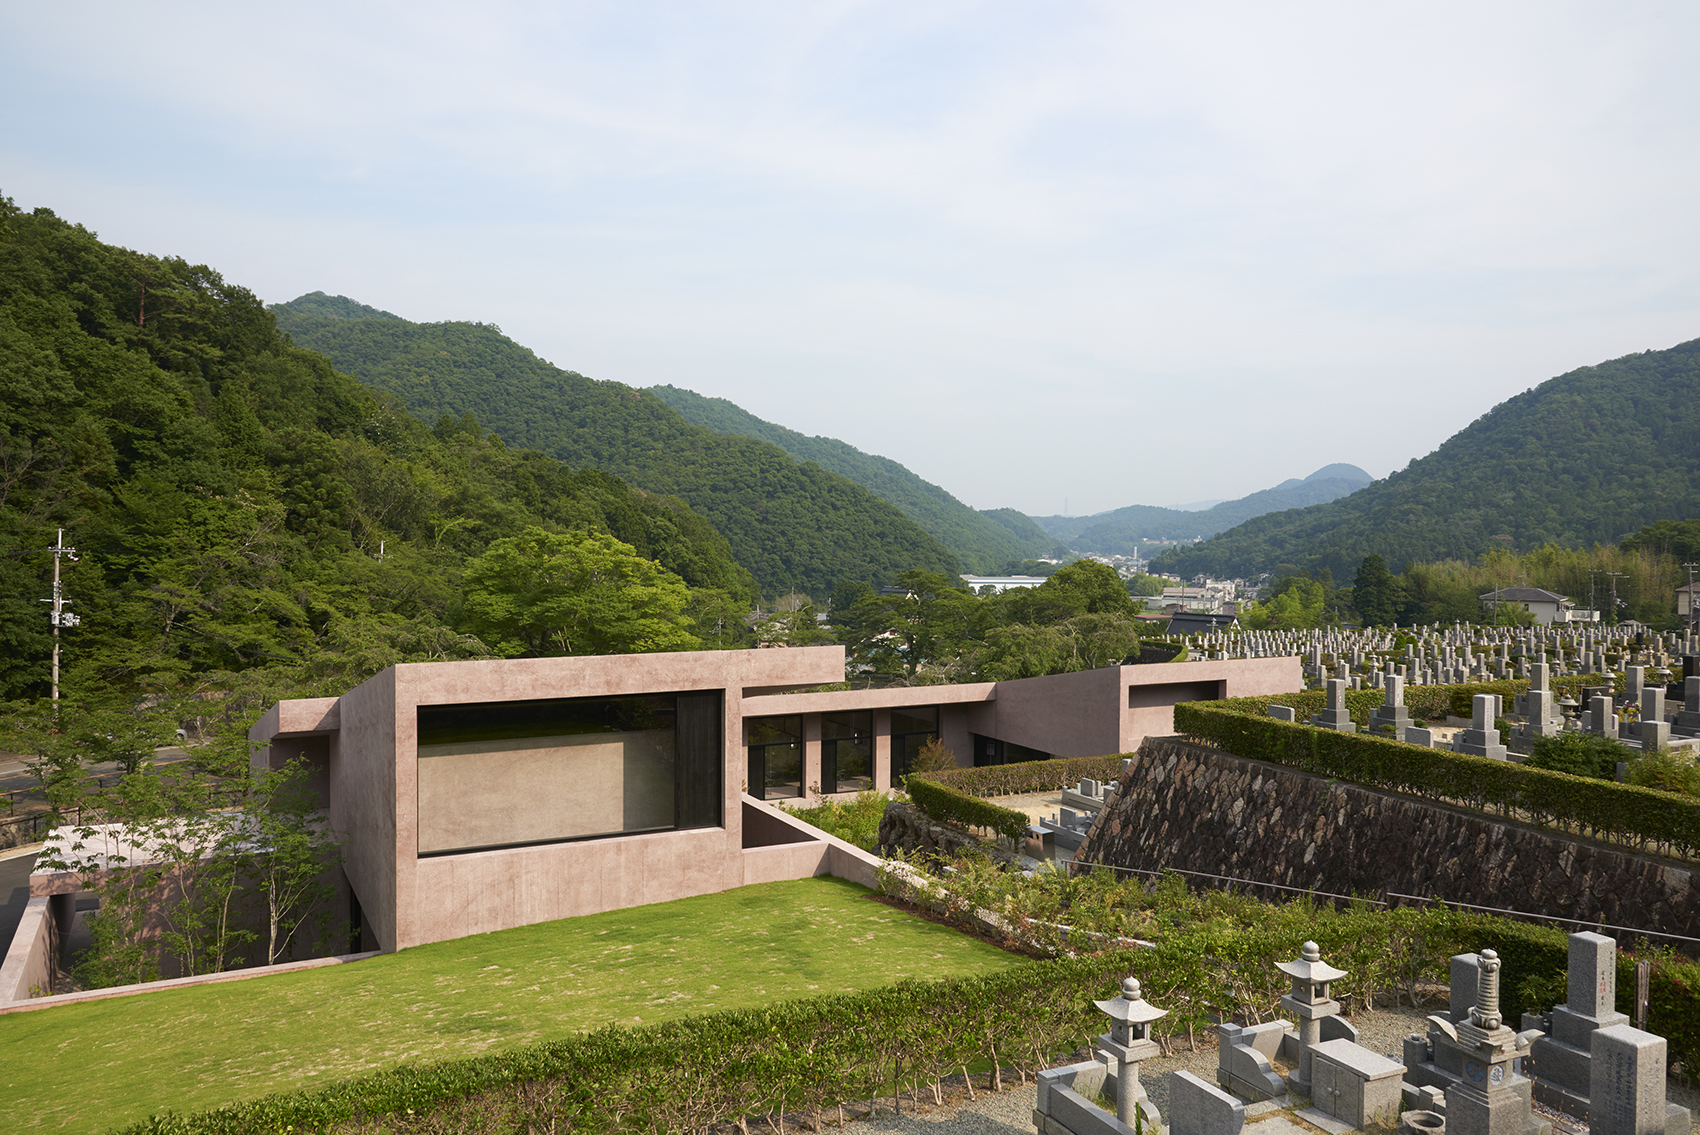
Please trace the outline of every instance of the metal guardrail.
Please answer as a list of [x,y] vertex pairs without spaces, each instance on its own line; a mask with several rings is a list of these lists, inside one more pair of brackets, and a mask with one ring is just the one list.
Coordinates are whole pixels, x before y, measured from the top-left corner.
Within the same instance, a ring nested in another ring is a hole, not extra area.
[[1562,923],[1580,927],[1606,929],[1690,943],[1700,943],[1699,938],[1642,928],[1610,924],[1595,920],[1580,920],[1560,916],[1466,903],[1437,896],[1417,896],[1383,890],[1384,898],[1370,898],[1278,884],[1270,882],[1171,868],[1161,870],[1128,868],[1115,865],[1075,859],[1069,864],[1156,877],[1171,873],[1190,877],[1331,899],[1365,902],[1390,909],[1396,905],[1387,899],[1403,899],[1425,904],[1438,902],[1446,906],[1506,915],[1537,922]]

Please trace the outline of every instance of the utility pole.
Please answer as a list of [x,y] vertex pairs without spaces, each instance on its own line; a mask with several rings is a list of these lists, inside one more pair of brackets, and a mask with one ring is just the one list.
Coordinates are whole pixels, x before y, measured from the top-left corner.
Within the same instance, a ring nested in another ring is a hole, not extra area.
[[63,544],[63,529],[59,528],[55,547],[48,549],[54,556],[53,567],[52,598],[42,601],[52,604],[50,618],[53,628],[53,639],[51,669],[51,695],[53,702],[59,700],[60,656],[60,628],[77,627],[80,623],[80,617],[64,609],[74,601],[64,598],[61,580],[61,561],[68,557],[73,564],[78,559],[76,549],[67,547]]
[[1617,572],[1604,572],[1611,581],[1612,619],[1613,624],[1619,621],[1617,614],[1618,607],[1617,590],[1617,579],[1624,577],[1627,573]]
[[1682,565],[1688,571],[1688,585],[1686,591],[1688,605],[1687,620],[1688,633],[1691,637],[1695,632],[1696,618],[1697,614],[1695,602],[1695,594],[1693,589],[1695,568],[1700,565],[1694,562],[1687,562]]

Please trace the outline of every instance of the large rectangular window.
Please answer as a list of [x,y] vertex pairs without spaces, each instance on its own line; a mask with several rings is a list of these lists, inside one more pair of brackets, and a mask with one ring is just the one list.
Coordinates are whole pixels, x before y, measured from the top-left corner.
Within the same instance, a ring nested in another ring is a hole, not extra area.
[[747,792],[761,799],[783,799],[803,796],[803,748],[800,715],[746,718],[748,745]]
[[721,694],[714,692],[418,707],[417,844],[421,856],[689,828],[721,825]]
[[937,707],[908,707],[891,711],[891,775],[894,783],[911,771],[921,748],[930,741],[939,737],[939,711]]
[[866,791],[873,787],[873,745],[872,710],[822,714],[822,791],[829,793]]

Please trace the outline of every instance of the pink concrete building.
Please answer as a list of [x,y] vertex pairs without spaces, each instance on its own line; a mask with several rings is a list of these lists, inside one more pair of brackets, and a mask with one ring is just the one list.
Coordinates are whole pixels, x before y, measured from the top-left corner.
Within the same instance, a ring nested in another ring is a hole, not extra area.
[[938,736],[964,765],[1129,752],[1147,735],[1172,733],[1172,706],[1181,701],[1289,692],[1302,686],[1296,657],[1124,666],[1009,682],[857,691],[790,693],[844,680],[842,647],[400,665],[335,698],[285,701],[274,707],[252,730],[260,764],[303,757],[316,769],[332,826],[343,833],[352,913],[364,949],[388,950],[553,919],[714,892],[750,883],[831,873],[871,884],[874,868],[866,854],[788,819],[768,802],[891,786],[926,740]]

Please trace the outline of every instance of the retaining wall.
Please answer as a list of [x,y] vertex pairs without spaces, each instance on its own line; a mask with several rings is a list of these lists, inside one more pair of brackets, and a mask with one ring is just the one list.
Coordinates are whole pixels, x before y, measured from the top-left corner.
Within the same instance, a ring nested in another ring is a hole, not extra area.
[[[1117,798],[1097,817],[1076,859],[1146,870],[1170,868],[1245,878],[1298,888],[1377,897],[1394,892],[1578,920],[1649,929],[1700,939],[1700,883],[1687,865],[1449,807],[1351,785],[1174,738],[1147,738],[1124,775]],[[1677,943],[1692,953],[1698,943]]]
[[893,800],[886,805],[878,831],[880,854],[885,857],[895,851],[933,853],[950,860],[966,849],[977,849],[997,859],[1012,863],[1017,859],[1014,855],[994,842],[958,829],[939,824],[908,802]]

